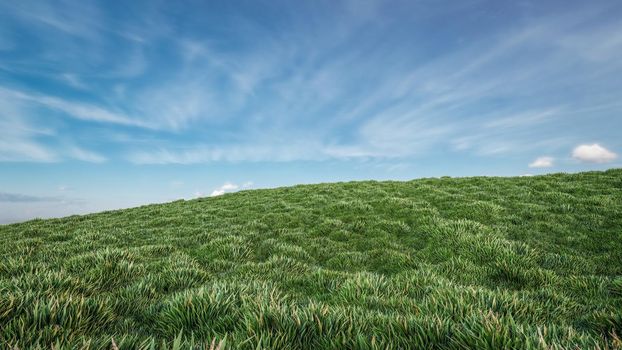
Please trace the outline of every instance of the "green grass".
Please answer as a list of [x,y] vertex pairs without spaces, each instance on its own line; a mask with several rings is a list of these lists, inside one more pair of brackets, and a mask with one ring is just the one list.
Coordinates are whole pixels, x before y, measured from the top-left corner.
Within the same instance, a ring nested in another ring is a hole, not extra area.
[[621,349],[622,339],[622,169],[610,171],[514,178],[458,178],[424,179],[405,182],[357,182],[298,186],[267,190],[244,191],[219,197],[169,203],[89,215],[0,226],[0,348],[112,348],[112,338],[119,349],[208,348],[213,341],[225,348],[256,349],[344,349],[420,348],[424,349],[581,348]]

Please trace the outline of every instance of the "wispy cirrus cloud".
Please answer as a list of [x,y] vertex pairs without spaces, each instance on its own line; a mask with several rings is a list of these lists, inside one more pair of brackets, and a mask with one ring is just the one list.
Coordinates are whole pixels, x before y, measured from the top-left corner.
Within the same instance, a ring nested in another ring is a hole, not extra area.
[[[455,5],[397,2],[395,11],[376,1],[303,4],[278,7],[283,14],[267,25],[246,12],[203,12],[209,19],[226,20],[227,26],[211,27],[210,20],[203,21],[192,31],[176,24],[159,4],[142,9],[131,23],[105,15],[105,4],[89,1],[74,9],[69,3],[44,3],[2,5],[6,12],[15,14],[7,26],[9,31],[28,27],[26,32],[54,31],[35,49],[46,54],[44,62],[26,54],[17,66],[17,72],[60,79],[64,89],[59,94],[8,86],[2,92],[26,103],[63,114],[70,118],[94,124],[108,133],[136,127],[135,139],[165,139],[148,144],[115,143],[116,138],[104,139],[120,154],[100,155],[100,159],[122,158],[138,164],[190,164],[219,161],[274,161],[367,158],[404,158],[425,156],[432,149],[483,156],[491,156],[528,151],[539,145],[547,155],[569,146],[575,135],[564,124],[589,125],[589,119],[610,117],[601,110],[597,116],[589,112],[607,105],[615,112],[620,97],[614,73],[622,70],[622,65],[612,58],[622,53],[622,23],[607,19],[607,8],[568,7],[566,11],[553,11],[502,23],[481,16],[490,30],[473,31],[473,27],[458,20],[446,32],[437,32],[446,47],[438,47],[423,34],[435,28],[426,26],[457,14]],[[483,4],[462,3],[459,12],[470,12]],[[286,145],[301,135],[308,135],[303,142]],[[80,62],[62,60],[68,56],[80,56]],[[101,72],[94,72],[92,67],[102,67]],[[43,153],[33,159],[45,158]]]
[[68,153],[72,158],[82,161],[93,163],[102,163],[107,161],[107,158],[104,156],[95,152],[82,148],[75,146],[71,146]]
[[114,112],[98,106],[85,103],[71,101],[51,96],[24,92],[19,90],[11,89],[0,86],[0,95],[32,103],[52,109],[58,110],[65,113],[70,117],[82,120],[133,126],[147,127],[148,124],[131,118],[123,114]]
[[58,155],[52,151],[34,141],[20,138],[21,139],[6,139],[0,140],[0,162],[20,162],[24,161],[33,162],[54,162],[59,160]]
[[71,158],[87,162],[100,163],[106,161],[106,157],[102,155],[75,145],[73,141],[64,141],[53,128],[41,127],[38,122],[38,111],[13,92],[0,88],[0,161],[9,162],[57,162],[67,158]]
[[195,164],[215,162],[234,162],[249,161],[253,162],[264,161],[270,161],[281,162],[299,160],[317,160],[326,159],[329,153],[322,150],[319,145],[292,142],[291,144],[271,145],[266,143],[261,145],[254,144],[222,146],[200,145],[190,145],[186,147],[161,148],[156,150],[141,150],[129,154],[127,158],[130,162],[137,164]]
[[43,162],[51,162],[58,161],[59,157],[57,153],[51,150],[38,140],[39,137],[52,135],[53,131],[45,127],[32,125],[25,117],[29,112],[28,107],[12,99],[0,90],[0,162],[13,162],[20,161]]
[[[336,57],[326,61],[319,55],[305,61],[283,79],[270,82],[264,77],[276,77],[288,66],[288,62],[260,51],[241,56],[254,58],[263,63],[260,74],[236,70],[235,60],[218,59],[219,52],[197,43],[189,46],[187,56],[195,60],[199,57],[210,56],[214,66],[234,81],[236,74],[247,74],[252,89],[240,87],[236,94],[247,96],[231,110],[220,106],[210,113],[204,108],[178,114],[206,120],[217,114],[221,120],[236,120],[229,112],[244,111],[245,103],[252,103],[254,96],[245,94],[258,88],[276,92],[280,98],[276,103],[267,102],[257,105],[250,114],[258,117],[245,121],[256,128],[269,129],[274,138],[285,137],[296,127],[310,127],[315,137],[313,150],[302,148],[291,159],[359,158],[376,157],[406,157],[422,155],[432,146],[448,147],[461,152],[473,152],[484,156],[519,152],[538,147],[548,147],[552,152],[568,145],[569,139],[558,127],[567,114],[592,107],[581,99],[549,99],[542,96],[559,95],[560,90],[567,89],[572,96],[575,83],[587,86],[603,83],[601,77],[595,76],[592,61],[579,55],[567,55],[582,46],[557,45],[551,38],[558,40],[569,37],[588,45],[591,35],[575,36],[581,24],[598,17],[597,13],[556,16],[534,20],[526,25],[495,34],[434,60],[409,67],[407,63],[398,61],[397,69],[388,68],[374,72],[371,67],[383,66],[386,55],[369,55],[356,49],[335,54],[328,41],[315,43],[320,48],[324,46]],[[290,159],[291,151],[286,158],[272,141],[259,140],[246,151],[232,151],[230,146],[204,145],[188,149],[130,153],[130,159],[138,163],[189,163],[225,160]],[[291,45],[289,57],[295,57],[306,50],[303,46]],[[621,50],[614,42],[605,48],[611,53]],[[331,115],[318,123],[310,122],[316,115]],[[519,53],[529,51],[538,53],[523,58]],[[622,28],[616,27],[606,29],[622,33]],[[357,78],[363,74],[368,78],[361,83]],[[374,83],[374,89],[365,88],[369,81]],[[597,34],[603,28],[595,27],[592,31]],[[500,107],[495,101],[505,101]],[[277,47],[274,52],[284,51]]]

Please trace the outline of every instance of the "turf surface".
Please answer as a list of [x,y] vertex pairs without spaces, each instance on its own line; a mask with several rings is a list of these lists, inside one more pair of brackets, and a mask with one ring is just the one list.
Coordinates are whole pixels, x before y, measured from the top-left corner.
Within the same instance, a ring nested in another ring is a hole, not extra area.
[[610,348],[622,348],[622,170],[611,171],[514,178],[457,178],[423,179],[406,182],[358,182],[311,185],[239,192],[218,197],[146,206],[125,210],[0,226],[0,347],[33,348],[208,348],[213,340],[223,348],[257,349],[488,348]]

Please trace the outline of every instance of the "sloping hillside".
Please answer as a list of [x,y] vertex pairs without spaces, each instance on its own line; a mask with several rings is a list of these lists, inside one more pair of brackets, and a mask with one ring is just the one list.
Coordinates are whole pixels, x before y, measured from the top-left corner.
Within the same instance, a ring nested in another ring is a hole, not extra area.
[[311,185],[234,193],[221,196],[89,215],[0,226],[0,342],[6,347],[111,348],[113,340],[118,348],[185,348],[224,341],[222,348],[256,349],[261,348],[379,348],[622,348],[622,169],[603,172],[514,178],[459,178],[423,179],[406,182],[359,182]]

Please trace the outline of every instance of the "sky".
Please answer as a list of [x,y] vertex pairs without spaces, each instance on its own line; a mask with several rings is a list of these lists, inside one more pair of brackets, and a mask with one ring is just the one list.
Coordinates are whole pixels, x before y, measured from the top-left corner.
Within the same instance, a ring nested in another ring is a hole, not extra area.
[[242,190],[312,183],[375,179],[403,180],[439,176],[512,176],[622,168],[622,1],[582,1],[414,0],[288,1],[58,1],[0,0],[0,223],[84,213],[221,194]]

